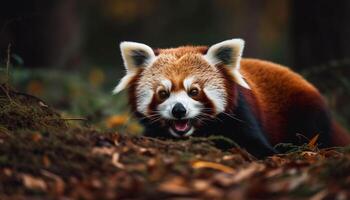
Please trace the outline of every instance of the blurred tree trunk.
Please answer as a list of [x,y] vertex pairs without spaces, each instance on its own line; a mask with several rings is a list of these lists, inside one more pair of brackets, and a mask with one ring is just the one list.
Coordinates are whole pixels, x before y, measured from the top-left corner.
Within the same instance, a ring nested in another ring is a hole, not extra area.
[[294,60],[294,69],[301,70],[305,68],[329,63],[331,61],[338,60],[342,60],[349,58],[350,52],[350,1],[345,0],[333,1],[325,0],[315,1],[291,0],[291,6],[292,10],[291,15],[292,20],[291,31],[292,31],[291,38],[293,48]]
[[33,0],[19,1],[7,1],[5,5],[0,8],[1,13],[0,20],[0,48],[1,60],[3,60],[8,44],[12,44],[11,53],[19,56],[23,60],[26,67],[45,67],[62,66],[75,59],[78,54],[80,22],[77,10],[77,4],[78,0]]

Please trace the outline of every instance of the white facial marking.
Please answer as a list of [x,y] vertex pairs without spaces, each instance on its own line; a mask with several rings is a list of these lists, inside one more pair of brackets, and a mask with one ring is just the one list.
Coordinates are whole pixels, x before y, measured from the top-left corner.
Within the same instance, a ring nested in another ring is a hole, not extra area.
[[158,109],[162,117],[168,119],[175,119],[172,115],[172,110],[176,103],[181,103],[185,108],[187,112],[186,111],[186,116],[183,118],[186,119],[193,118],[198,115],[199,115],[203,106],[202,103],[199,102],[189,97],[185,91],[180,91],[182,92],[172,93],[170,94],[169,98],[162,103],[158,105]]
[[137,107],[137,111],[145,115],[147,115],[148,107],[152,100],[152,98],[154,93],[152,89],[149,85],[143,85],[142,88],[143,89],[139,89],[136,91],[137,99],[136,103]]
[[[136,104],[137,106],[137,111],[145,115],[149,114],[148,111],[148,107],[150,104],[152,100],[154,93],[152,85],[149,83],[145,83],[147,84],[138,85],[136,90],[137,100]],[[165,89],[169,91],[171,90],[172,84],[170,80],[163,78],[165,79],[161,79],[160,82],[164,88]]]
[[171,81],[167,79],[163,79],[162,81],[161,79],[161,82],[165,90],[166,89],[168,91],[170,91],[172,87],[172,85]]
[[226,98],[227,98],[226,91],[222,88],[218,88],[214,86],[216,85],[206,85],[203,90],[206,95],[213,103],[215,107],[215,110],[216,114],[220,113],[224,111],[227,103]]
[[191,87],[194,81],[194,78],[193,77],[189,77],[187,78],[183,81],[183,85],[186,91],[187,90],[188,91]]

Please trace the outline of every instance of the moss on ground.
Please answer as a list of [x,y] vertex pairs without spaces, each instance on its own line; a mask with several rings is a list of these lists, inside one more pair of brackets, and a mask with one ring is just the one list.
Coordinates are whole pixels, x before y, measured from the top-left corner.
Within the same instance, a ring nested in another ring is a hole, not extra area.
[[58,129],[62,129],[67,127],[64,120],[59,117],[61,116],[44,102],[36,97],[26,94],[17,92],[11,89],[7,85],[3,84],[0,87],[0,130],[5,131],[15,131],[23,129],[41,131],[41,132],[54,131]]

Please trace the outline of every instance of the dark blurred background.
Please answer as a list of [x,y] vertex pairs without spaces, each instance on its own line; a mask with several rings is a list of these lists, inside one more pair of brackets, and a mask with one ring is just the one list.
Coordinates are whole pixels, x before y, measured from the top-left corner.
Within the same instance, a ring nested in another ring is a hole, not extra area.
[[243,38],[246,42],[244,56],[269,60],[286,65],[299,72],[316,85],[326,97],[335,114],[344,124],[350,124],[350,45],[350,1],[344,0],[335,1],[324,0],[314,1],[292,0],[200,0],[195,1],[181,0],[67,0],[14,0],[2,2],[0,9],[0,52],[1,72],[6,71],[7,53],[10,49],[10,82],[18,88],[42,98],[58,108],[66,111],[67,115],[79,115],[99,121],[106,116],[126,115],[125,100],[121,95],[111,97],[110,92],[124,72],[118,46],[120,41],[128,40],[145,43],[153,47],[174,47],[187,44],[208,45],[232,38]]

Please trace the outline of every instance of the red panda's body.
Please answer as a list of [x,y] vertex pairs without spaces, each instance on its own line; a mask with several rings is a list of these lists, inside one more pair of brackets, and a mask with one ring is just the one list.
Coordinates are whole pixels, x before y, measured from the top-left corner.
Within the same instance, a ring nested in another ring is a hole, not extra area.
[[121,44],[122,53],[127,74],[115,89],[116,93],[128,86],[129,93],[129,102],[133,111],[144,125],[148,136],[170,137],[206,136],[212,134],[219,134],[231,138],[250,152],[259,157],[276,153],[272,146],[278,143],[296,143],[305,142],[297,135],[302,135],[310,139],[319,133],[319,142],[321,147],[326,147],[334,145],[350,145],[350,135],[337,125],[331,117],[328,109],[318,90],[299,75],[280,65],[265,61],[254,59],[241,59],[244,41],[235,38],[209,47],[184,47],[154,50],[143,44],[129,42]]
[[329,115],[329,111],[321,95],[317,89],[299,75],[293,72],[286,67],[270,62],[254,59],[242,59],[241,64],[241,71],[251,88],[249,92],[253,95],[256,102],[250,106],[256,106],[257,113],[263,126],[264,131],[272,144],[290,141],[294,137],[296,133],[301,134],[310,139],[320,132],[305,132],[308,128],[297,125],[305,123],[305,126],[313,126],[312,123],[317,123],[318,127],[327,126],[329,125],[330,145],[345,145],[350,144],[350,135],[345,133]]

